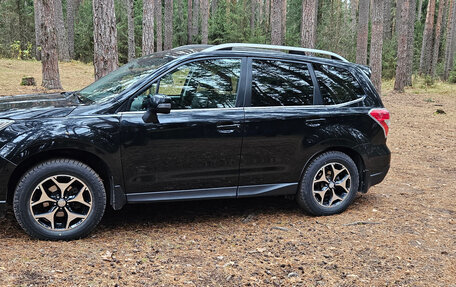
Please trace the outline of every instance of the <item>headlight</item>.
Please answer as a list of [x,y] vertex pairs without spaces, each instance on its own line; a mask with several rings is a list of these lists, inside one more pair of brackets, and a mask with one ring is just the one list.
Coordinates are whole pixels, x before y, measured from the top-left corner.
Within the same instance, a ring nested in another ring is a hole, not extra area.
[[10,125],[14,123],[14,121],[13,120],[1,119],[0,120],[0,131],[4,129]]

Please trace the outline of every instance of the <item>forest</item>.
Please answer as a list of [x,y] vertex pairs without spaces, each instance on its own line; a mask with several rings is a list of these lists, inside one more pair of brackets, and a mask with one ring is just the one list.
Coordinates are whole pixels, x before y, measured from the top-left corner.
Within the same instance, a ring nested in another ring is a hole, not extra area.
[[452,0],[251,0],[28,0],[1,0],[0,5],[0,58],[34,59],[43,61],[43,86],[50,89],[61,88],[58,72],[58,61],[72,61],[93,62],[97,79],[136,57],[188,44],[216,44],[232,42],[262,43],[323,49],[338,53],[353,62],[370,66],[372,70],[372,82],[380,90],[381,79],[395,79],[394,89],[400,91],[413,84],[412,77],[418,75],[431,83],[436,79],[456,83],[454,59],[456,43],[456,1]]

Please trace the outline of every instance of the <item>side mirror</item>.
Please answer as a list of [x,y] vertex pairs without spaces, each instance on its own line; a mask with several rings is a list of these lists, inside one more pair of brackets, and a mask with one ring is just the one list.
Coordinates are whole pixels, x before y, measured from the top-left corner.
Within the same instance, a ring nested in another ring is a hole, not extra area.
[[165,114],[169,114],[171,109],[171,98],[165,95],[156,94],[156,95],[151,96],[147,97],[144,101],[143,106],[145,106],[146,110],[142,118],[145,123],[159,123],[157,115],[159,113]]

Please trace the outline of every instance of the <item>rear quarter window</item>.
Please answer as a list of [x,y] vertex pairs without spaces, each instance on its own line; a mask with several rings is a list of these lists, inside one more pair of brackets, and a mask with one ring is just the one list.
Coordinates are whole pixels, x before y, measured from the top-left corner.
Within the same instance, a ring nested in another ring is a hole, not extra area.
[[349,70],[343,68],[326,65],[314,64],[315,73],[324,105],[332,105],[346,103],[363,97],[365,93],[356,79]]

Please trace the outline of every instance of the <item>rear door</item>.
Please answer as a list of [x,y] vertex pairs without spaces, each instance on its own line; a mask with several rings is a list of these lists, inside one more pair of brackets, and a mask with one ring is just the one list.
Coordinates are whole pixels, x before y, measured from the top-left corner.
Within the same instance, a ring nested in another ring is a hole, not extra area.
[[240,188],[237,196],[247,196],[264,193],[273,194],[295,193],[303,167],[310,156],[314,153],[318,139],[317,135],[325,120],[321,115],[326,113],[324,107],[315,105],[321,102],[316,96],[316,81],[311,65],[303,62],[256,58],[250,58],[248,62],[250,69],[246,98],[244,133],[240,169]]

